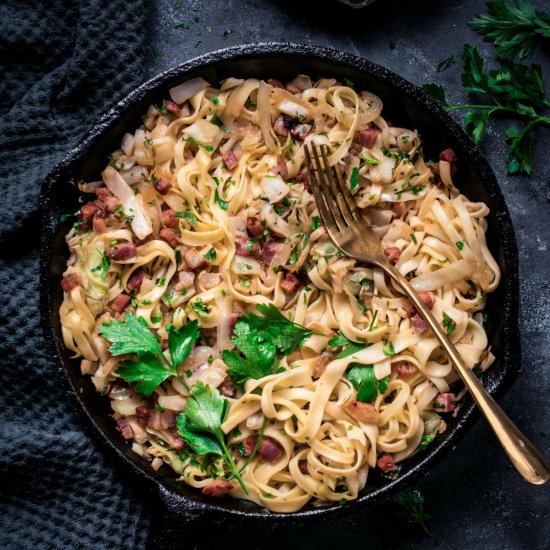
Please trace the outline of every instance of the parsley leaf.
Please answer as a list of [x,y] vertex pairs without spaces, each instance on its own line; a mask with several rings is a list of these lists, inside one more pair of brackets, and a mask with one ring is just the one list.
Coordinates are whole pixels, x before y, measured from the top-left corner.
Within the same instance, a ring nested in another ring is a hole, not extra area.
[[229,129],[218,116],[219,115],[213,115],[210,120],[210,122],[216,125],[221,128],[224,133],[229,133],[230,131]]
[[455,331],[456,327],[456,324],[446,312],[443,312],[443,327],[447,330],[447,334],[451,335]]
[[445,70],[456,62],[454,55],[451,55],[439,63],[436,70],[437,72],[441,72]]
[[197,146],[202,148],[206,151],[208,152],[212,152],[214,150],[213,146],[209,145],[206,145],[202,144],[196,140],[192,137],[187,137],[189,138],[183,138],[183,140]]
[[357,186],[359,182],[359,169],[358,167],[354,167],[351,174],[350,179],[350,191],[354,191],[354,190]]
[[146,396],[150,396],[156,388],[168,378],[173,375],[173,372],[165,367],[154,354],[146,353],[140,357],[137,361],[131,360],[123,361],[121,365],[115,372],[128,382],[138,382],[135,387],[136,391]]
[[342,347],[344,348],[335,356],[335,359],[339,359],[347,357],[364,349],[369,346],[369,344],[356,342],[350,340],[340,331],[333,337],[329,340],[328,345],[333,348]]
[[187,211],[178,211],[174,213],[175,217],[181,218],[182,219],[186,219],[192,224],[197,224],[198,220],[195,215],[191,212]]
[[196,453],[201,455],[212,454],[222,456],[225,462],[241,485],[247,495],[249,492],[238,471],[234,460],[226,446],[225,439],[221,426],[227,414],[229,406],[229,401],[220,395],[218,391],[199,381],[191,389],[191,396],[187,401],[186,409],[177,416],[176,423],[178,432]]
[[319,228],[321,224],[320,217],[318,216],[312,216],[311,220],[310,231],[312,231],[312,232]]
[[151,353],[157,355],[162,354],[162,350],[158,342],[150,331],[146,321],[141,317],[137,318],[129,311],[125,316],[124,321],[114,320],[108,323],[102,323],[99,329],[100,334],[105,338],[112,343],[109,351],[113,355],[121,355],[131,353],[143,354],[144,353]]
[[215,191],[215,199],[221,209],[227,211],[228,208],[229,202],[222,199],[220,197],[217,188]]
[[178,366],[186,360],[193,346],[200,334],[197,321],[193,320],[184,325],[180,329],[170,328],[168,335],[168,341],[171,358],[174,365]]
[[494,42],[497,49],[497,56],[502,59],[511,60],[516,56],[522,59],[532,56],[537,46],[544,38],[550,38],[550,14],[534,10],[533,6],[526,0],[516,0],[516,6],[506,1],[498,0],[486,3],[490,14],[478,14],[469,22],[469,26],[484,36],[487,41]]
[[401,515],[406,518],[408,522],[419,525],[426,534],[431,534],[426,525],[426,520],[432,517],[424,512],[424,498],[420,490],[413,488],[409,488],[399,493],[393,497],[393,500],[403,508]]
[[376,398],[379,393],[383,394],[387,391],[387,387],[389,382],[389,376],[377,381],[375,375],[373,365],[364,365],[356,363],[351,363],[346,374],[346,378],[351,381],[357,391],[357,400],[363,402],[372,403]]

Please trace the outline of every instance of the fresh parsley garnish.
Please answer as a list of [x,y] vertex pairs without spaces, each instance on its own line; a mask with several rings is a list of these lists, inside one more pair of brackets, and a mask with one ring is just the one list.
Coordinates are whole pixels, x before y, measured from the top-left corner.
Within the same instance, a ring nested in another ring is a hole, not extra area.
[[403,508],[401,515],[409,522],[414,524],[418,524],[426,534],[430,534],[426,524],[426,520],[432,517],[424,512],[424,498],[419,489],[409,488],[399,493],[393,497],[393,500]]
[[218,116],[219,115],[213,115],[210,120],[210,122],[216,125],[221,128],[224,133],[229,133],[230,131],[229,129]]
[[203,302],[201,298],[197,298],[191,303],[191,307],[199,317],[207,317],[210,311],[209,306]]
[[312,216],[311,220],[310,231],[312,231],[312,232],[319,228],[321,224],[320,217],[318,216]]
[[461,251],[462,251],[464,246],[464,242],[462,241],[458,241],[455,243],[458,250]]
[[335,357],[335,359],[339,359],[347,357],[364,349],[371,344],[364,342],[355,342],[350,340],[340,331],[333,337],[329,340],[328,345],[333,348],[343,347],[342,349]]
[[479,14],[472,19],[469,24],[472,28],[484,36],[487,41],[494,42],[497,52],[497,56],[502,59],[511,60],[516,56],[522,59],[532,56],[538,44],[546,38],[550,38],[550,13],[537,11],[533,7],[528,0],[516,0],[516,5],[502,0],[487,2],[489,14]]
[[447,102],[443,88],[436,84],[427,84],[422,87],[424,91],[450,111],[465,109],[469,110],[464,117],[465,127],[476,143],[479,143],[485,134],[489,117],[494,114],[505,115],[525,122],[521,130],[511,125],[506,132],[506,136],[511,145],[507,159],[507,169],[510,174],[524,173],[529,175],[532,170],[532,142],[533,132],[537,124],[550,125],[550,117],[540,116],[535,110],[549,107],[550,103],[546,98],[540,65],[524,65],[519,63],[505,62],[500,69],[485,72],[483,59],[475,46],[465,45],[463,55],[462,85],[466,92],[480,96],[482,100],[467,104],[450,106]]
[[362,156],[361,158],[366,164],[371,165],[379,165],[380,163],[381,162],[377,159],[374,159]]
[[129,311],[123,321],[114,320],[108,323],[103,323],[99,328],[99,333],[111,343],[110,352],[114,356],[134,353],[138,355],[138,360],[127,360],[117,369],[116,373],[128,382],[138,382],[134,390],[146,396],[151,395],[156,388],[169,377],[174,376],[188,389],[187,382],[177,373],[177,367],[185,361],[199,335],[198,325],[196,321],[192,321],[178,329],[171,325],[168,334],[168,341],[171,361],[165,357],[158,341],[150,330],[145,320],[141,317],[137,318]]
[[196,216],[192,212],[186,211],[178,211],[174,213],[175,217],[186,219],[192,224],[197,224],[198,220]]
[[293,351],[297,349],[314,333],[290,321],[272,304],[257,304],[256,309],[263,315],[260,316],[250,312],[239,318],[236,324],[232,341],[241,352],[242,356],[235,350],[223,350],[223,361],[230,367],[228,373],[238,385],[242,385],[249,378],[259,379],[279,371],[277,353],[288,355]]
[[372,403],[376,398],[379,393],[383,394],[387,391],[387,387],[389,382],[389,376],[379,380],[376,379],[373,365],[364,365],[356,363],[351,363],[346,374],[346,378],[351,381],[357,392],[356,400],[363,402]]
[[196,140],[192,137],[187,137],[189,138],[183,138],[183,140],[197,146],[202,148],[206,151],[208,152],[212,152],[214,150],[213,146],[209,145],[206,145],[202,144]]
[[221,396],[218,391],[199,381],[190,389],[191,397],[187,400],[186,409],[177,416],[176,423],[178,432],[198,456],[212,454],[221,456],[245,492],[250,494],[238,471],[234,460],[225,443],[225,436],[221,428],[229,408],[229,401]]
[[435,434],[424,434],[416,450],[419,451],[424,451],[435,438]]
[[350,179],[350,191],[354,191],[354,190],[357,186],[359,182],[359,169],[358,167],[354,167],[351,174]]
[[111,264],[111,259],[106,252],[101,252],[101,259],[99,264],[91,269],[90,271],[95,273],[96,272],[100,272],[101,279],[105,279],[109,271]]
[[447,330],[447,334],[451,335],[455,331],[456,327],[456,324],[446,312],[443,312],[443,327]]
[[229,203],[229,202],[222,199],[220,197],[217,188],[215,191],[215,199],[217,203],[220,207],[223,210],[227,211]]
[[441,72],[445,70],[449,67],[456,62],[454,55],[452,55],[441,61],[437,66],[437,72]]
[[208,262],[212,263],[217,259],[217,255],[215,247],[211,247],[203,256]]

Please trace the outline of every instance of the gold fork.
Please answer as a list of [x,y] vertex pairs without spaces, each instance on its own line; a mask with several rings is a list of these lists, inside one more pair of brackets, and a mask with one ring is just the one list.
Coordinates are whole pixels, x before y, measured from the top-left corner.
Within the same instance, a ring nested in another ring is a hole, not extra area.
[[385,257],[381,241],[369,226],[356,206],[338,165],[331,168],[328,159],[330,153],[327,145],[320,145],[320,156],[315,143],[304,147],[309,178],[321,219],[332,241],[344,254],[357,260],[377,266],[397,282],[417,310],[430,327],[451,360],[469,392],[486,418],[511,462],[523,478],[532,484],[543,484],[550,478],[550,466],[544,457],[513,423],[495,401],[487,392],[474,373],[463,362],[458,351],[429,309],[408,281]]

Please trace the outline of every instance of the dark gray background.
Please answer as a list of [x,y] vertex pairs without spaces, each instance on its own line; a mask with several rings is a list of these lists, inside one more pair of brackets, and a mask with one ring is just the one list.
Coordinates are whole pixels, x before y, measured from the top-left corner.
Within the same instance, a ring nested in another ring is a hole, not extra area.
[[[462,47],[466,43],[477,44],[487,61],[494,63],[494,48],[466,25],[473,15],[487,10],[483,1],[380,1],[357,11],[335,2],[308,1],[214,0],[190,5],[198,7],[198,11],[189,10],[185,1],[180,9],[172,0],[159,2],[151,15],[148,72],[150,76],[198,54],[230,45],[271,41],[286,41],[323,45],[365,57],[388,68],[414,83],[439,82],[446,87],[449,103],[465,103],[460,80]],[[345,521],[338,520],[288,534],[303,548],[347,547],[358,544],[368,547],[383,540],[384,531],[391,532],[386,544],[406,547],[413,541],[423,548],[545,548],[550,540],[549,503],[550,487],[533,487],[524,483],[510,466],[484,421],[480,420],[451,455],[421,482],[427,509],[433,516],[429,523],[433,536],[419,539],[399,524],[374,525],[368,510]],[[507,176],[505,168],[506,145],[503,139],[504,121],[491,122],[483,148],[504,192],[516,230],[520,256],[521,282],[521,315],[519,321],[524,361],[518,379],[500,403],[528,437],[549,456],[548,428],[550,297],[548,286],[550,277],[550,169],[547,160],[550,143],[550,128],[539,129],[535,142],[535,165],[531,177]],[[548,90],[550,86],[550,65],[547,52],[539,51],[533,60],[543,65]],[[437,64],[453,53],[458,61],[445,72],[435,73]],[[172,27],[184,21],[191,25],[189,30]],[[533,2],[542,9],[547,2]],[[232,30],[232,34],[223,36],[224,30]]]
[[[335,1],[250,1],[52,0],[40,5],[27,0],[0,1],[0,46],[8,47],[7,54],[0,48],[0,125],[0,178],[3,194],[0,210],[3,258],[0,266],[5,312],[0,317],[2,366],[0,373],[0,545],[4,548],[144,548],[159,505],[121,464],[90,436],[90,425],[73,413],[74,399],[44,354],[37,322],[37,260],[38,211],[35,192],[46,174],[115,100],[141,81],[198,54],[230,45],[268,41],[293,41],[327,46],[367,57],[417,84],[434,81],[445,84],[451,103],[462,102],[459,63],[443,73],[434,72],[438,63],[452,53],[459,58],[464,42],[479,44],[485,57],[494,64],[494,49],[465,25],[473,15],[486,10],[481,2],[380,0],[357,12]],[[550,537],[548,517],[549,489],[527,486],[512,471],[484,422],[480,420],[454,451],[420,483],[426,499],[431,538],[396,517],[399,507],[387,502],[343,519],[268,533],[251,529],[228,536],[216,527],[182,536],[182,548],[246,547],[269,548],[411,548],[545,548]],[[505,193],[516,228],[521,258],[522,312],[519,320],[523,349],[523,366],[515,385],[500,402],[533,441],[550,456],[547,432],[549,384],[543,373],[550,357],[549,258],[550,171],[546,159],[550,141],[550,129],[539,130],[535,142],[535,168],[531,178],[506,176],[504,162],[507,148],[502,138],[505,122],[492,123],[484,148]],[[548,86],[548,53],[539,52],[534,60],[544,65]],[[181,22],[189,23],[190,29],[174,28]]]

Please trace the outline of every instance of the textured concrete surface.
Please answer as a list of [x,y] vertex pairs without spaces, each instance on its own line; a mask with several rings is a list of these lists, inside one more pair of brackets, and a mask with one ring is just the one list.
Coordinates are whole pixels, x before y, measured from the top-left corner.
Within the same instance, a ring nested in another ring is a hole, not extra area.
[[[236,44],[272,41],[289,41],[323,45],[363,56],[390,69],[416,84],[438,82],[445,85],[450,103],[463,102],[465,98],[460,83],[460,56],[464,43],[477,44],[490,64],[494,64],[494,49],[466,25],[474,14],[485,11],[484,1],[457,2],[420,0],[412,2],[380,0],[361,10],[353,10],[335,1],[292,0],[272,1],[251,0],[171,1],[163,0],[152,7],[149,20],[148,71],[150,76],[201,53]],[[434,516],[428,523],[432,533],[429,537],[394,520],[395,506],[385,506],[337,521],[280,534],[281,540],[296,541],[290,547],[310,548],[349,547],[359,544],[364,547],[479,548],[546,548],[550,539],[549,505],[550,487],[534,487],[526,485],[511,468],[484,421],[480,420],[451,455],[435,468],[420,484],[426,498],[426,510]],[[502,187],[516,228],[521,262],[521,315],[519,321],[523,353],[521,372],[512,388],[499,402],[525,433],[549,456],[548,412],[550,344],[550,233],[548,226],[550,211],[550,168],[547,161],[550,144],[550,129],[538,129],[534,149],[535,166],[531,177],[507,176],[505,168],[506,145],[502,137],[506,121],[492,121],[483,148]],[[533,60],[543,65],[548,90],[550,86],[550,65],[548,53],[539,51]],[[437,64],[453,53],[458,62],[442,73],[435,72]],[[174,27],[184,22],[189,23],[190,29]],[[534,4],[541,8],[549,3],[540,0]]]

